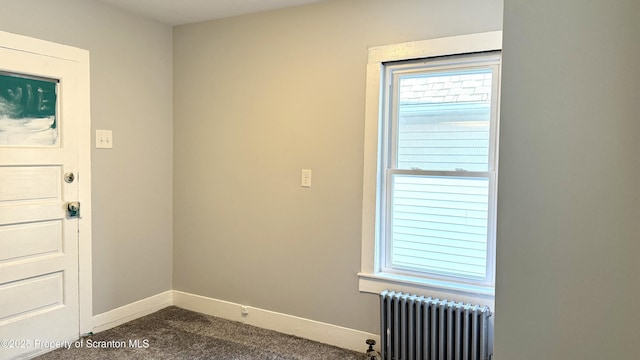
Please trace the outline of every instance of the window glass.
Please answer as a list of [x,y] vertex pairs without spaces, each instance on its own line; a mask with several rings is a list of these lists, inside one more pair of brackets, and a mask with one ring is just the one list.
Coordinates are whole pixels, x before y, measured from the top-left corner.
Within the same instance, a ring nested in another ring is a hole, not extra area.
[[491,98],[492,69],[484,69],[479,71],[445,73],[436,75],[403,76],[399,78],[397,150],[397,169],[419,169],[445,171],[488,171],[489,153]]
[[477,54],[385,64],[386,87],[382,97],[386,101],[382,127],[387,132],[381,153],[380,168],[385,170],[380,222],[382,266],[384,272],[405,274],[485,285],[493,282],[493,257],[494,241],[497,134],[497,92],[495,88],[499,53]]
[[465,178],[393,175],[391,212],[392,216],[391,239],[392,243],[391,264],[393,268],[421,271],[437,274],[465,277],[484,280],[486,276],[487,252],[487,235],[489,178]]

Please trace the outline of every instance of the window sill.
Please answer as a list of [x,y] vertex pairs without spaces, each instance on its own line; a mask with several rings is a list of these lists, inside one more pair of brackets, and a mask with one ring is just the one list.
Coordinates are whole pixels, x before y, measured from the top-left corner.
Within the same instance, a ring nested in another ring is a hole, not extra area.
[[378,273],[372,274],[362,273],[358,273],[359,281],[359,291],[364,292],[378,294],[385,290],[392,290],[407,293],[427,296],[474,304],[489,306],[493,310],[494,308],[494,287],[489,287],[458,284],[449,282],[433,280],[419,279],[412,277],[386,273]]

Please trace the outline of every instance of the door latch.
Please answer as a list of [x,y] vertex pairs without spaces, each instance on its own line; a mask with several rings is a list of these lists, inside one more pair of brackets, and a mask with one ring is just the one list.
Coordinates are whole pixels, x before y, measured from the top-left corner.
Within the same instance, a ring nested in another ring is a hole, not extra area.
[[80,216],[80,202],[76,201],[74,202],[68,202],[67,205],[67,218],[79,218]]

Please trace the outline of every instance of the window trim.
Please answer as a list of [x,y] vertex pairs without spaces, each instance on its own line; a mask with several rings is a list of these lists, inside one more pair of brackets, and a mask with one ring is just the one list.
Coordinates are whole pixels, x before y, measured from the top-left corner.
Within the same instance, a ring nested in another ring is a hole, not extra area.
[[377,209],[379,196],[382,192],[384,171],[379,171],[378,166],[379,145],[383,144],[384,124],[379,118],[384,110],[382,80],[385,75],[385,63],[391,62],[469,53],[502,50],[502,31],[489,32],[465,35],[374,47],[369,49],[366,80],[365,115],[362,223],[361,271],[359,274],[359,291],[377,293],[390,288],[418,294],[428,291],[430,296],[454,297],[460,301],[472,301],[493,306],[494,287],[458,284],[451,282],[427,279],[419,279],[397,274],[382,273],[379,258],[379,215]]

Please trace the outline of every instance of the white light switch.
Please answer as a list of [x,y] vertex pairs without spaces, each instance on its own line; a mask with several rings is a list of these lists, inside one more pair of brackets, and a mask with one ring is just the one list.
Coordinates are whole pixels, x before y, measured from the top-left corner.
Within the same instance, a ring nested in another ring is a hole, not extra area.
[[312,171],[309,169],[302,169],[301,176],[301,186],[304,187],[310,188],[311,187],[311,183]]
[[96,148],[102,148],[104,149],[109,148],[113,148],[113,140],[112,131],[110,130],[96,130]]

